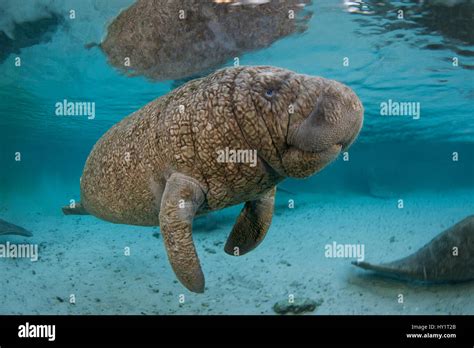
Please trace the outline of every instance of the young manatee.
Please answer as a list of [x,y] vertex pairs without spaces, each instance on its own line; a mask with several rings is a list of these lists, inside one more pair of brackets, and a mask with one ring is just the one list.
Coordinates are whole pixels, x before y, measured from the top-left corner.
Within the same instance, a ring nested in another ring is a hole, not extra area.
[[203,0],[172,1],[166,0],[139,0],[118,15],[107,28],[107,35],[99,46],[106,55],[110,64],[130,75],[143,75],[154,80],[169,80],[184,79],[198,75],[202,76],[243,53],[267,47],[279,39],[294,33],[305,31],[311,14],[303,9],[311,0],[274,0],[218,3],[217,1]]
[[33,235],[31,232],[19,226],[10,223],[4,220],[0,219],[0,235],[17,235],[29,237]]
[[418,280],[426,282],[456,282],[474,279],[474,214],[459,222],[436,237],[430,242],[415,253],[402,259],[393,262],[376,265],[365,262],[353,262],[353,264],[364,269],[378,272],[402,278],[409,279]]
[[[287,177],[300,178],[310,176],[325,167],[353,142],[360,130],[363,119],[363,107],[357,96],[350,88],[336,81],[294,73],[288,70],[267,66],[253,66],[222,69],[204,78],[192,81],[149,103],[114,126],[96,143],[86,162],[81,181],[81,204],[77,206],[78,213],[88,212],[102,219],[117,223],[154,226],[160,225],[169,260],[179,280],[191,291],[204,292],[204,278],[192,237],[192,223],[195,216],[246,202],[225,246],[225,251],[232,255],[243,255],[257,246],[263,239],[271,223],[276,185]],[[75,210],[68,206],[64,211],[70,215]]]

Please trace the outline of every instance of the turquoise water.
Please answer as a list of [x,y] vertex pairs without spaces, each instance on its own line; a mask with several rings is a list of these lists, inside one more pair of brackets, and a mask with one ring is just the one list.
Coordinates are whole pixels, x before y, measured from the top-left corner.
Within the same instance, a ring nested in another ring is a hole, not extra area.
[[[375,239],[382,251],[389,239],[367,238],[383,228],[401,231],[413,225],[412,243],[400,236],[401,243],[392,255],[396,258],[407,252],[406,244],[422,245],[445,227],[474,212],[474,4],[468,1],[446,1],[449,6],[427,1],[368,1],[364,3],[322,0],[309,5],[312,15],[306,32],[284,38],[261,50],[245,53],[239,57],[241,65],[272,65],[341,81],[355,90],[365,107],[364,126],[356,142],[350,149],[350,162],[339,159],[315,177],[303,181],[291,180],[282,185],[289,193],[279,194],[278,220],[271,229],[276,236],[296,222],[285,207],[287,199],[296,197],[303,214],[317,215],[310,209],[313,202],[332,211],[319,221],[329,227],[337,216],[347,226],[352,225],[355,211],[366,206],[365,226],[361,221],[351,238],[364,240]],[[63,245],[60,236],[75,234],[98,223],[93,217],[73,218],[63,217],[59,208],[73,199],[79,200],[79,181],[84,163],[94,143],[114,124],[152,100],[169,92],[174,86],[173,81],[151,81],[144,77],[127,77],[109,65],[105,56],[98,48],[85,49],[84,45],[101,40],[105,35],[106,26],[130,1],[51,1],[49,11],[26,0],[16,6],[0,5],[0,29],[11,34],[13,22],[20,23],[23,15],[30,22],[50,11],[60,18],[54,24],[38,22],[34,31],[41,37],[14,46],[15,37],[8,42],[0,40],[0,194],[0,217],[30,229],[39,241],[48,245],[53,237],[59,251]],[[59,117],[55,115],[55,104],[65,99],[96,102],[96,117],[90,120],[84,117]],[[381,116],[381,104],[389,101],[420,103],[419,119],[408,116]],[[2,310],[17,312],[46,311],[41,297],[24,307],[10,298],[11,307]],[[200,223],[200,230],[222,230],[221,237],[229,231],[237,211],[215,213],[231,217],[228,223],[211,229]],[[405,221],[396,215],[397,199],[406,199],[408,210]],[[96,312],[120,313],[134,312],[133,306],[119,309],[112,303]],[[222,305],[217,313],[256,312],[253,304],[238,310]],[[298,227],[304,237],[313,222],[300,221]],[[78,242],[75,253],[87,255],[88,246]],[[103,223],[107,231],[123,231],[124,227]],[[133,240],[133,234],[117,233],[117,239]],[[77,10],[76,20],[68,19],[67,14],[72,7]],[[181,312],[169,304],[161,313]],[[468,299],[471,287],[456,294]],[[34,266],[23,265],[26,278]],[[89,239],[104,242],[104,238],[88,234]],[[341,303],[334,312],[349,312]],[[245,304],[246,291],[236,293]],[[226,256],[219,251],[215,266]],[[396,18],[399,9],[404,11],[404,20]],[[270,293],[273,285],[260,280]],[[160,258],[163,267],[169,267],[163,254]],[[21,57],[21,67],[15,66],[15,57]],[[284,271],[278,271],[281,283],[285,281]],[[393,216],[386,212],[387,206],[393,206]],[[21,152],[21,161],[15,161],[16,152]],[[385,311],[398,313],[388,304]],[[179,291],[179,284],[173,284],[172,291]],[[95,313],[93,306],[82,312]],[[89,270],[89,279],[95,279],[94,272]],[[223,67],[234,64],[231,58]],[[200,233],[200,239],[212,238]],[[23,275],[15,275],[21,284]],[[279,297],[287,291],[278,289]],[[336,238],[338,229],[331,234]],[[350,63],[344,66],[345,57]]]

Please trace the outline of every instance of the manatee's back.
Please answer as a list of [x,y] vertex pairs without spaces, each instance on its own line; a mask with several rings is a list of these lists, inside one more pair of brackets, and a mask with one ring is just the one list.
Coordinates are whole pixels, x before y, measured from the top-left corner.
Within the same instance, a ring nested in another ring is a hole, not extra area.
[[141,225],[158,225],[158,215],[155,208],[161,202],[156,202],[156,195],[164,184],[162,177],[163,167],[167,160],[161,157],[166,156],[166,151],[158,151],[157,146],[161,128],[160,123],[160,115],[163,103],[167,97],[163,97],[152,102],[115,125],[98,140],[87,159],[81,180],[81,203],[89,213],[111,222]]

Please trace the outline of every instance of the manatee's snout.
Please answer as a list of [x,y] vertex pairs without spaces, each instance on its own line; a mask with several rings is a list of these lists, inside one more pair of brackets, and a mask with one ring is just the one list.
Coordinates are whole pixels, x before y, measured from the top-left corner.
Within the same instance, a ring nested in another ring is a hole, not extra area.
[[340,151],[347,149],[353,142],[359,133],[363,122],[363,107],[361,102],[355,93],[348,87],[336,81],[317,78],[311,78],[305,83],[308,93],[312,93],[316,96],[313,108],[309,114],[300,124],[290,131],[288,143],[304,151],[313,152],[321,152],[339,147]]

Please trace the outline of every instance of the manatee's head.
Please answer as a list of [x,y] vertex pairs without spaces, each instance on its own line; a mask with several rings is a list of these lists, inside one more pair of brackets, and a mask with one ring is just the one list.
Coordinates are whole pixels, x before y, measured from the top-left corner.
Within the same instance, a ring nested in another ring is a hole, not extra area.
[[[280,176],[305,177],[316,173],[332,161],[352,144],[359,133],[363,122],[363,107],[358,97],[350,88],[337,81],[295,73],[288,70],[264,66],[242,68],[236,79],[236,92],[240,103],[252,104],[251,113],[256,127],[265,127],[271,141],[271,146],[257,146],[257,152]],[[252,136],[249,126],[244,123],[243,131],[249,139]],[[245,120],[245,110],[239,112],[239,106],[236,114]]]

